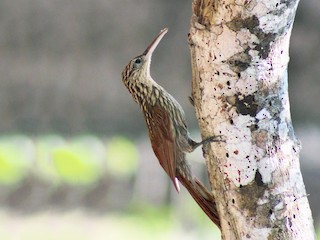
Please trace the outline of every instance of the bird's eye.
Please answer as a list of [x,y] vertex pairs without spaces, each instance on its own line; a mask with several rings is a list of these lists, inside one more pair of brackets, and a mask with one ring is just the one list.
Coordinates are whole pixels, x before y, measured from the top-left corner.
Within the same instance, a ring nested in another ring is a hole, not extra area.
[[140,67],[142,63],[142,59],[139,57],[135,59],[133,63],[133,67],[135,68],[139,68]]
[[141,63],[141,59],[139,58],[135,60],[135,64],[140,64]]

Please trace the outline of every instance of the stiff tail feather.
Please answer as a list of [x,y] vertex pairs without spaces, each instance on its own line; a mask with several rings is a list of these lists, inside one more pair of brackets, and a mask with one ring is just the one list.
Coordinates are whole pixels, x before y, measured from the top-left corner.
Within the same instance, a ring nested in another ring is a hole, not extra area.
[[194,178],[192,182],[186,178],[181,176],[177,176],[179,180],[186,188],[193,198],[201,208],[212,221],[221,229],[220,220],[218,215],[214,198],[212,195],[200,181],[196,178]]

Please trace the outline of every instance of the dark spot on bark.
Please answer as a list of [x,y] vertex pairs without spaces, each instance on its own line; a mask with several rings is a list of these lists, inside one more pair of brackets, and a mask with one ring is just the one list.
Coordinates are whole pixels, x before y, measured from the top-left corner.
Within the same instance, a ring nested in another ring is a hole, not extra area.
[[239,151],[237,150],[235,150],[234,153],[236,155],[238,155]]
[[272,209],[269,209],[269,213],[270,215],[274,212],[273,211]]
[[[243,186],[239,187],[237,191],[238,191],[237,198],[237,207],[243,211],[246,212],[247,217],[253,218],[255,222],[256,223],[260,225],[260,226],[269,224],[269,216],[270,216],[269,212],[273,207],[274,206],[273,199],[271,199],[271,201],[264,204],[258,203],[262,196],[264,196],[266,188],[267,188],[266,185],[260,186],[258,185],[256,181],[252,181],[250,184]],[[254,217],[259,216],[259,219]],[[247,200],[250,199],[250,201]]]
[[[251,183],[251,184],[244,186],[240,189],[239,188],[241,199],[239,199],[240,203],[239,207],[240,207],[243,209],[247,209],[255,212],[256,211],[257,201],[249,201],[251,202],[246,201],[246,199],[251,198],[258,200],[259,199],[263,196],[265,190],[265,186],[259,186],[254,182]],[[270,208],[269,206],[268,211]],[[251,205],[254,204],[254,206]]]
[[259,52],[259,56],[264,59],[266,59],[269,55],[270,48],[270,44],[275,40],[276,34],[274,33],[263,33],[261,29],[257,36],[260,40],[260,43],[256,45],[257,46],[253,49],[256,50]]
[[267,33],[263,32],[261,28],[259,26],[259,21],[258,17],[254,15],[254,16],[243,19],[240,17],[236,17],[229,22],[228,21],[227,25],[230,29],[234,31],[238,31],[242,29],[248,29],[250,33],[256,35],[256,36],[259,40],[259,42],[254,49],[258,51],[259,52],[259,56],[265,59],[268,57],[270,48],[270,44],[275,40],[276,34],[274,33]]
[[233,125],[234,123],[232,119],[230,119],[230,124]]
[[241,76],[241,73],[239,71],[238,73],[238,78],[242,77]]
[[229,87],[230,85],[230,81],[227,81],[226,83]]
[[296,217],[294,213],[293,216],[294,220]]
[[291,8],[293,7],[291,6],[296,4],[296,1],[294,0],[280,0],[280,3],[283,4],[284,3],[286,7],[285,9]]
[[232,198],[232,203],[235,204],[235,200],[233,199]]
[[254,16],[243,19],[240,16],[236,17],[229,22],[226,23],[226,24],[229,28],[230,29],[234,31],[238,31],[244,28],[247,29],[251,30],[254,29],[259,26],[259,22],[258,18],[254,15]]
[[229,154],[227,153],[226,152],[226,157],[229,158]]
[[256,116],[257,110],[258,105],[255,102],[255,100],[254,95],[249,95],[245,96],[237,95],[236,98],[236,104],[237,112],[242,114],[245,115],[249,115],[253,117]]
[[238,73],[238,77],[239,75],[239,73],[245,70],[249,67],[252,60],[252,58],[250,54],[249,53],[250,48],[248,47],[242,52],[237,53],[232,56],[226,61],[229,65],[229,66],[234,72]]
[[249,127],[251,131],[255,131],[259,129],[259,126],[257,124],[253,124],[249,126]]
[[262,180],[262,176],[260,172],[257,170],[255,176],[255,181],[258,186],[263,186],[264,184]]
[[273,227],[275,228],[272,228],[270,234],[269,234],[267,239],[269,240],[278,239],[289,239],[287,232],[288,231],[285,231],[281,228],[277,227]]
[[292,221],[290,217],[288,217],[289,228],[290,227],[291,228],[293,224],[292,225]]

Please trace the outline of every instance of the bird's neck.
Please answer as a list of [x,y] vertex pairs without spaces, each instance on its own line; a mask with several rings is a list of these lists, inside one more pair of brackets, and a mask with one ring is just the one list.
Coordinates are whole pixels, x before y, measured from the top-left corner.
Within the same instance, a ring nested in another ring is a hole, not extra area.
[[137,103],[141,104],[139,105],[144,105],[146,101],[149,104],[154,105],[159,97],[166,91],[150,77],[151,78],[141,80],[136,82],[135,84],[131,86],[131,90],[130,91],[132,94]]

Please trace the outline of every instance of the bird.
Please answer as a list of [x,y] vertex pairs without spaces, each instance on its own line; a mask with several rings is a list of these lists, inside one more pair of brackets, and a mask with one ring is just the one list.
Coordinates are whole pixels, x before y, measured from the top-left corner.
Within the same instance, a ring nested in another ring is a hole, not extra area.
[[168,28],[163,28],[142,54],[132,59],[126,66],[122,73],[122,81],[131,94],[134,100],[140,107],[145,119],[152,148],[160,164],[172,181],[177,192],[181,192],[179,182],[186,188],[194,199],[202,209],[215,224],[220,228],[220,222],[214,197],[200,181],[196,177],[192,176],[191,168],[186,159],[186,153],[192,152],[199,146],[211,142],[216,142],[220,141],[217,136],[210,137],[200,142],[196,142],[191,138],[187,127],[185,115],[181,106],[173,96],[171,95],[151,77],[150,72],[151,57],[154,51],[163,37],[168,32]]

